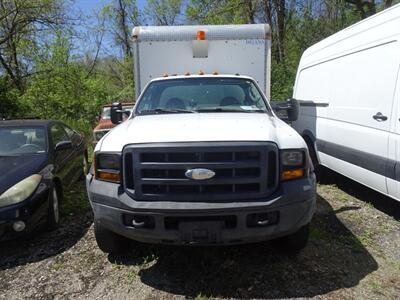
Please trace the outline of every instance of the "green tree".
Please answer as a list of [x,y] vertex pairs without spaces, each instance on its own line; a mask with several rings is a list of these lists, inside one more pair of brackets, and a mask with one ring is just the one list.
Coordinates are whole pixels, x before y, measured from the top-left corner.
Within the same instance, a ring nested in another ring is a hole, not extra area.
[[148,0],[144,10],[145,15],[150,22],[155,25],[163,25],[165,26],[170,25],[174,25],[178,23],[178,19],[181,13],[182,3],[183,5],[183,0]]

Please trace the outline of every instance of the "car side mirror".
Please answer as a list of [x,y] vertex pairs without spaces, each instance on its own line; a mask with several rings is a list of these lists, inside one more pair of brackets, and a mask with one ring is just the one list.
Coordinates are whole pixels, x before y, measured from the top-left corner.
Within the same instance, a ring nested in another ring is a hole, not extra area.
[[72,142],[70,141],[60,141],[62,142],[58,142],[55,147],[55,151],[58,152],[60,151],[72,149]]
[[123,114],[122,108],[122,104],[118,102],[116,102],[112,104],[111,109],[111,119],[112,123],[117,125],[121,123],[122,123],[123,119],[122,112]]
[[276,102],[271,104],[274,111],[280,119],[281,119],[286,122],[293,122],[297,120],[299,115],[299,103],[296,99],[292,98],[282,102]]

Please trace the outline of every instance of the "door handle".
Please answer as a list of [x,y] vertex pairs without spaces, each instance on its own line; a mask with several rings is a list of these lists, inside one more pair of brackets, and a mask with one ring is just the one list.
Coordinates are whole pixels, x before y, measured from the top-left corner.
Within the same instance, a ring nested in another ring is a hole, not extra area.
[[373,115],[373,119],[374,119],[379,122],[384,121],[385,121],[389,118],[386,116],[385,116],[380,112],[376,113],[378,114]]

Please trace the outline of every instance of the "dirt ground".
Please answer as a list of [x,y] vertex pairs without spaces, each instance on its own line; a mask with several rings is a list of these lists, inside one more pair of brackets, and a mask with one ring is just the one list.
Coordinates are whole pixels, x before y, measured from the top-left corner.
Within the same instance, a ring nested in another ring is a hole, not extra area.
[[296,257],[279,253],[271,243],[229,247],[188,248],[140,245],[125,257],[108,257],[97,248],[93,233],[91,213],[82,182],[76,184],[73,190],[68,193],[61,227],[55,232],[41,232],[29,239],[10,242],[0,244],[0,299],[59,299],[63,298],[80,299],[172,299],[187,298],[191,299],[228,298],[293,298],[344,299],[400,299],[400,204],[342,177],[337,175],[335,179],[336,185],[318,185],[318,208],[312,223],[310,244]]

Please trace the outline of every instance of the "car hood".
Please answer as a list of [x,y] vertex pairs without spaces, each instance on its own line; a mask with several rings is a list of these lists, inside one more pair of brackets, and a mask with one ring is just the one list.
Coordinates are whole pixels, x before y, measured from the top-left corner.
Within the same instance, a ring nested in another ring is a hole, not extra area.
[[32,155],[6,156],[0,156],[0,195],[8,189],[20,181],[27,177],[31,175],[36,174],[44,168],[47,159],[47,155],[43,154],[34,154]]
[[137,116],[130,120],[119,125],[102,138],[96,147],[95,151],[121,151],[126,144],[165,142],[200,142],[223,141],[270,141],[276,143],[280,149],[295,148],[305,148],[306,146],[303,140],[294,129],[276,117],[263,113],[192,113],[188,114],[175,114],[153,115]]

